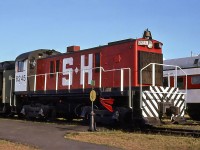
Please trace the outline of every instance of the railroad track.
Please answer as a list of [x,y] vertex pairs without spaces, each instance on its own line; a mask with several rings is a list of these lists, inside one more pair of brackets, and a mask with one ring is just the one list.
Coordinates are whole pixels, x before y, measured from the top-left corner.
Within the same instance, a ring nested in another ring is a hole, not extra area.
[[133,131],[138,132],[139,130],[139,132],[147,134],[154,134],[169,135],[179,136],[188,137],[200,138],[200,130],[184,129],[167,128],[154,127],[151,128],[137,129]]

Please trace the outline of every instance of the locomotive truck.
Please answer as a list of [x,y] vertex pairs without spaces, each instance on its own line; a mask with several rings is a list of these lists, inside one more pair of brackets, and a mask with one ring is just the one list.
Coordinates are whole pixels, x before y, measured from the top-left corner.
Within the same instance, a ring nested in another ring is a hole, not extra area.
[[14,60],[15,66],[9,70],[5,66],[1,71],[1,79],[2,86],[9,85],[6,89],[7,93],[2,93],[2,103],[2,112],[7,113],[16,114],[20,117],[33,118],[40,118],[53,119],[58,117],[62,117],[71,120],[75,118],[80,118],[89,119],[91,110],[91,102],[89,96],[91,89],[95,90],[97,94],[94,103],[95,120],[98,122],[115,123],[134,123],[138,121],[147,124],[160,123],[162,119],[166,117],[178,120],[184,116],[185,106],[185,93],[180,91],[177,87],[163,87],[163,64],[162,43],[152,38],[151,31],[145,30],[142,38],[134,39],[127,39],[108,43],[107,45],[81,50],[79,46],[69,46],[66,53],[61,53],[57,51],[48,49],[42,49],[31,51],[20,55]]

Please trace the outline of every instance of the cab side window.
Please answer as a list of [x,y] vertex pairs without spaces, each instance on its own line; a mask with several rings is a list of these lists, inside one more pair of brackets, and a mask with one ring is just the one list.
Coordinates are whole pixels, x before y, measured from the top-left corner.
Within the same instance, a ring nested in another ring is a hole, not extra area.
[[56,60],[56,72],[59,72],[60,62],[59,60]]
[[24,70],[24,61],[18,61],[17,70],[19,72],[23,72]]
[[54,62],[52,61],[50,61],[50,77],[54,77],[54,73],[53,75],[54,71]]
[[101,61],[100,54],[101,53],[95,53],[95,68],[96,66],[95,72],[100,72],[100,67],[99,69]]

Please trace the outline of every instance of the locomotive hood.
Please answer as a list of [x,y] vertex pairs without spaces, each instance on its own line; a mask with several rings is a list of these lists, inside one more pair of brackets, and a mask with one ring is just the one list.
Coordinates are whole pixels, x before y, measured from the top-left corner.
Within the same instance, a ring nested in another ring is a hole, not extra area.
[[21,61],[33,56],[33,55],[37,58],[42,58],[47,57],[53,55],[59,54],[61,53],[57,51],[52,49],[53,50],[47,49],[39,49],[37,50],[36,50],[24,53],[20,55],[16,58],[16,61]]
[[15,69],[14,68],[14,61],[3,61],[5,62],[1,62],[0,65],[0,71],[7,70]]

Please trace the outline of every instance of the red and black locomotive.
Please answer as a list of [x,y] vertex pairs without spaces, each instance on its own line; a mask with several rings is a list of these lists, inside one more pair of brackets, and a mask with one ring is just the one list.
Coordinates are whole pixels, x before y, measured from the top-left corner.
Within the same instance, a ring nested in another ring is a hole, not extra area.
[[[10,77],[6,82],[9,86],[7,96],[9,100],[2,99],[2,103],[8,103],[2,106],[2,110],[8,110],[5,112],[15,112],[20,116],[24,116],[28,118],[33,117],[40,117],[52,119],[56,117],[63,117],[69,120],[79,117],[83,117],[87,120],[91,110],[91,102],[89,96],[92,87],[96,91],[97,97],[94,103],[95,117],[97,121],[102,121],[106,122],[113,121],[118,121],[122,123],[128,123],[132,120],[143,120],[147,123],[152,123],[152,121],[158,121],[165,116],[179,118],[184,115],[184,106],[176,106],[175,103],[179,101],[184,101],[184,95],[177,88],[171,87],[163,87],[163,72],[162,65],[163,61],[162,48],[162,43],[152,39],[150,31],[146,30],[142,38],[136,39],[128,39],[119,41],[111,42],[106,45],[83,50],[78,46],[69,46],[66,53],[60,53],[54,50],[41,49],[22,54],[16,58],[15,63],[14,72],[9,73]],[[171,98],[177,94],[182,95],[177,99]],[[5,67],[1,73],[3,78],[3,72],[9,71]]]

